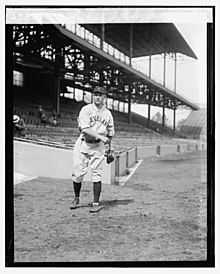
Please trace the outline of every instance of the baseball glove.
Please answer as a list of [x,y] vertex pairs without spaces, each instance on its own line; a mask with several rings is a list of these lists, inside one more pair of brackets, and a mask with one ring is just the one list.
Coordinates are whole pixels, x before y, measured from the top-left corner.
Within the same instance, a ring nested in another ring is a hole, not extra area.
[[114,161],[114,151],[112,150],[108,150],[106,153],[106,162],[109,164]]

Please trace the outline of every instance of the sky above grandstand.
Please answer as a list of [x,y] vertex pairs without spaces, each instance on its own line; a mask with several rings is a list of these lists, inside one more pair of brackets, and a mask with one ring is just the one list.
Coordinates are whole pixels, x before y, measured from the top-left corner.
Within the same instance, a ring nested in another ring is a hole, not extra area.
[[[206,104],[207,86],[207,44],[206,29],[207,27],[206,23],[174,23],[177,28],[183,37],[194,52],[198,59],[196,59],[185,56],[178,57],[177,63],[176,82],[176,92],[184,97],[197,104]],[[164,59],[162,55],[156,55],[152,60],[152,78],[154,77],[163,81],[164,63]],[[175,64],[173,59],[166,57],[166,71],[165,75],[166,81],[166,85],[169,89],[174,90],[174,76]],[[142,58],[136,58],[135,62],[144,69],[145,68],[147,74],[147,65],[146,65],[148,57],[144,57]]]
[[181,63],[178,67],[179,71],[178,72],[179,75],[177,85],[180,90],[188,97],[192,99],[195,103],[202,104],[206,104],[207,88],[207,32],[206,30],[207,26],[204,22],[203,24],[176,24],[176,26],[183,36],[195,53],[198,58],[197,60],[192,60]]
[[[174,23],[177,28],[186,41],[192,49],[196,55],[198,59],[188,58],[187,57],[177,62],[177,71],[176,78],[177,76],[176,87],[177,93],[192,102],[197,104],[202,108],[206,108],[207,100],[207,34],[206,30],[207,26],[206,22],[201,22],[197,23]],[[168,60],[167,64],[166,75],[167,82],[166,85],[172,89],[174,88],[174,62]],[[163,58],[161,57],[154,61],[158,63],[153,67],[152,73],[157,77],[162,79],[163,75]],[[138,114],[146,116],[147,112],[147,108],[146,105],[133,105],[131,110],[138,113]],[[190,110],[178,110],[176,113],[176,121],[184,119],[190,114]],[[173,119],[173,110],[166,110],[166,114],[171,124]],[[153,116],[157,112],[162,112],[162,108],[154,107],[151,112]],[[144,62],[140,61],[139,65],[144,67]]]

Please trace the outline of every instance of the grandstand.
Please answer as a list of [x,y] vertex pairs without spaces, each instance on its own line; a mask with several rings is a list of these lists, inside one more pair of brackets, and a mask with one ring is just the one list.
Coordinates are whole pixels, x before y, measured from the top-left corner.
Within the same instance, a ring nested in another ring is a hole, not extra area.
[[[168,54],[174,61],[185,56],[189,58],[197,58],[187,43],[173,24],[145,24],[110,24],[60,25],[56,24],[38,25],[15,25],[7,30],[14,36],[12,49],[13,57],[13,113],[23,117],[27,125],[27,139],[38,140],[73,147],[75,141],[79,134],[77,122],[77,116],[82,106],[89,102],[87,98],[92,98],[91,93],[96,85],[103,85],[107,91],[107,105],[112,112],[115,121],[116,129],[115,144],[118,152],[123,151],[132,147],[175,142],[172,137],[181,137],[175,130],[175,121],[173,129],[166,127],[164,123],[165,112],[166,108],[174,110],[174,120],[177,108],[183,108],[197,110],[198,106],[179,95],[176,91],[168,89],[165,84],[165,65],[163,83],[157,82],[151,74],[147,75],[140,71],[132,65],[132,58],[144,56],[150,57],[160,53],[165,61]],[[48,125],[44,126],[40,125],[36,114],[38,105],[42,105],[49,118],[54,108],[60,116],[57,126]],[[148,104],[148,117],[145,118],[131,112],[131,103],[143,103]],[[163,108],[163,123],[159,124],[151,120],[150,105]],[[82,97],[78,101],[76,97],[76,91],[81,91]],[[149,71],[152,65],[149,60]],[[175,39],[175,43],[169,42]],[[144,37],[151,38],[146,40]]]
[[[29,139],[54,143],[71,147],[73,146],[79,134],[77,118],[80,108],[86,103],[64,98],[61,98],[60,111],[60,116],[57,126],[53,126],[48,123],[46,126],[41,125],[39,120],[36,116],[38,105],[44,103],[43,107],[48,117],[51,115],[52,107],[49,100],[49,102],[38,100],[34,103],[31,103],[31,99],[27,100],[27,97],[25,102],[24,98],[21,102],[16,101],[14,104],[14,113],[24,118],[27,127],[26,138]],[[119,152],[138,145],[149,145],[163,142],[167,142],[172,139],[148,128],[143,126],[137,122],[127,123],[126,114],[115,110],[111,110],[114,118],[116,131],[115,141],[116,149]],[[135,114],[133,114],[134,118]]]
[[201,110],[192,111],[188,117],[184,122],[180,129],[180,134],[184,137],[190,139],[199,139],[205,141],[207,140],[207,110],[205,109],[199,109]]

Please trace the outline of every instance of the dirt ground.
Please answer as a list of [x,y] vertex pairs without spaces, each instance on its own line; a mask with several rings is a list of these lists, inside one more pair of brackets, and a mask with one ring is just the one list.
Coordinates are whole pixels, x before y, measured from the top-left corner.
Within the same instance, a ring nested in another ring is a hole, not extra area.
[[206,150],[187,153],[144,159],[134,174],[123,186],[109,185],[103,184],[101,199],[104,209],[98,213],[90,213],[88,203],[92,201],[92,184],[88,182],[83,183],[81,194],[82,207],[74,210],[69,209],[72,199],[72,182],[68,180],[63,180],[43,178],[39,178],[14,185],[14,254],[15,262],[99,262],[122,261],[201,261],[207,259],[207,224],[206,220],[207,200],[207,173]]

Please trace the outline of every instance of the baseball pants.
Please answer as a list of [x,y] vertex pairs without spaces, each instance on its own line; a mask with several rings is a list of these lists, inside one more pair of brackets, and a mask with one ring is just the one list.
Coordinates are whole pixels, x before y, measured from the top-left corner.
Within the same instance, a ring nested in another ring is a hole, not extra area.
[[98,143],[87,143],[81,139],[83,137],[79,137],[76,142],[74,147],[73,154],[73,170],[72,177],[74,182],[79,183],[83,181],[83,176],[87,173],[88,165],[89,163],[92,171],[91,178],[92,182],[97,182],[101,181],[102,165],[103,159],[104,161],[105,148],[104,144],[102,142]]

